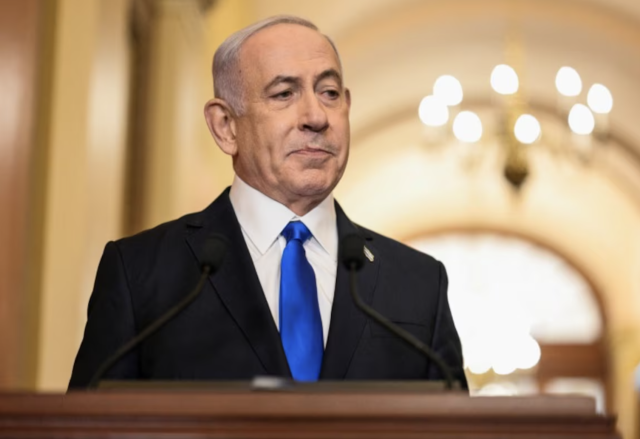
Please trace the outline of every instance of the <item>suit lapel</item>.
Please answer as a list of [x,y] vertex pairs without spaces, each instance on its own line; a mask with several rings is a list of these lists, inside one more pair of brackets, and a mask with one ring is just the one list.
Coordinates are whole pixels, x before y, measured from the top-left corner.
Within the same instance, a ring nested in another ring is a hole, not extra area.
[[[335,380],[344,379],[349,365],[362,336],[367,319],[365,315],[355,306],[349,290],[349,273],[339,260],[338,262],[337,277],[331,316],[329,332],[321,373],[321,379],[331,379]],[[373,262],[366,258],[364,267],[358,274],[358,293],[367,304],[371,305],[378,275],[380,260],[378,253],[371,244],[371,238],[353,224],[344,213],[336,202],[336,209],[339,243],[346,236],[350,234],[359,234],[366,239],[366,245],[373,255]]]
[[227,237],[230,243],[224,262],[220,270],[209,279],[219,297],[242,331],[269,375],[278,376],[291,376],[278,331],[274,322],[234,211],[229,198],[229,191],[226,190],[199,216],[194,219],[189,225],[200,229],[186,237],[187,242],[199,262],[201,261],[201,246],[207,236],[213,233],[218,233]]

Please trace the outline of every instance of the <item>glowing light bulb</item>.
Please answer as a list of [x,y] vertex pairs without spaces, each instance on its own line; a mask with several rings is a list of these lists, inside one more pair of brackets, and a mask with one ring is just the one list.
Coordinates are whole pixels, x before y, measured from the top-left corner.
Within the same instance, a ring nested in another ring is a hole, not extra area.
[[587,135],[591,134],[595,126],[595,119],[588,107],[582,104],[575,104],[570,111],[568,118],[569,128],[575,133],[581,135]]
[[450,75],[443,75],[438,78],[435,83],[433,89],[433,95],[439,98],[445,105],[452,106],[460,104],[463,99],[463,92],[461,84],[456,78]]
[[483,374],[491,369],[491,354],[487,346],[483,342],[481,337],[475,337],[464,341],[464,353],[465,365],[468,370],[475,374]]
[[529,335],[521,341],[518,350],[517,367],[520,369],[529,369],[537,365],[540,360],[541,356],[541,351],[540,347],[538,343],[534,338]]
[[593,84],[590,89],[587,96],[587,102],[592,111],[599,114],[607,114],[611,111],[613,104],[613,98],[611,93],[608,88],[601,84]]
[[446,124],[449,119],[449,112],[447,106],[438,98],[432,95],[424,97],[420,103],[418,113],[419,113],[419,117],[423,124],[433,127],[437,127]]
[[514,133],[517,140],[524,144],[531,144],[539,138],[541,133],[541,127],[539,122],[534,116],[527,114],[523,114],[516,121],[514,129]]
[[516,93],[519,87],[519,82],[517,74],[513,68],[504,64],[496,66],[492,71],[490,81],[493,90],[502,95],[508,95]]
[[472,373],[480,375],[485,373],[491,369],[491,362],[483,358],[481,358],[469,363],[468,369],[472,372]]
[[582,88],[582,81],[577,71],[570,67],[564,67],[560,68],[556,76],[556,87],[559,93],[565,96],[570,97],[578,96],[581,92]]
[[456,138],[462,142],[471,143],[475,143],[482,137],[483,129],[481,121],[477,114],[470,111],[461,111],[454,120],[453,125],[453,131]]
[[516,366],[508,359],[498,359],[493,365],[493,369],[496,374],[501,375],[508,375],[512,373],[516,370]]

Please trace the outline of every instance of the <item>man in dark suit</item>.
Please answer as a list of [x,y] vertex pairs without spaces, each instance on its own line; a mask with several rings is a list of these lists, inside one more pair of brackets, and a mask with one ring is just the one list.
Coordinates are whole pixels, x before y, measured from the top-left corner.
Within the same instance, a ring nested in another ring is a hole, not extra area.
[[360,294],[365,302],[420,339],[440,356],[466,388],[460,344],[448,304],[446,271],[440,261],[351,223],[331,194],[344,172],[348,157],[350,93],[343,85],[341,64],[334,44],[310,22],[294,17],[282,16],[261,21],[230,36],[215,53],[213,72],[216,97],[207,103],[204,111],[211,134],[222,150],[232,156],[236,177],[230,190],[226,190],[205,210],[107,245],[99,268],[90,304],[84,338],[74,365],[69,388],[85,387],[102,362],[176,303],[199,277],[203,242],[212,232],[224,235],[231,242],[225,260],[195,302],[107,372],[106,379],[198,380],[250,379],[258,375],[274,375],[308,381],[320,379],[443,379],[438,367],[372,322],[356,308],[349,294],[348,273],[338,260],[338,244],[347,234],[360,234],[365,240],[365,264],[358,276]]

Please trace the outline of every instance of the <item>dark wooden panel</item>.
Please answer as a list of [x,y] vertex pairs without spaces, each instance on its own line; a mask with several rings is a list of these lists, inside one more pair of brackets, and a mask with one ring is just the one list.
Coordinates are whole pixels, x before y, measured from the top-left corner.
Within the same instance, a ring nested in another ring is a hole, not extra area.
[[33,146],[35,126],[35,93],[37,82],[37,69],[41,0],[0,0],[0,88],[2,96],[0,100],[0,388],[22,387],[26,379],[25,374],[30,369],[26,364],[28,343],[24,340],[29,313],[25,290],[26,280],[26,266],[30,171],[33,158]]
[[538,367],[538,375],[539,379],[545,381],[553,378],[564,377],[582,377],[598,379],[606,383],[607,379],[607,356],[601,343],[580,345],[574,344],[569,345],[553,344],[541,345],[541,358]]

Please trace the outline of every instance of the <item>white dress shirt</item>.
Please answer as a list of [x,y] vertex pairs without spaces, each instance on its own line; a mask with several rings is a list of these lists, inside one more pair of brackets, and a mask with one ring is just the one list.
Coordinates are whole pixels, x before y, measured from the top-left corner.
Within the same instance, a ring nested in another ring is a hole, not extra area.
[[230,192],[230,200],[242,230],[243,235],[275,323],[279,329],[280,275],[282,254],[287,240],[280,234],[289,222],[297,220],[302,221],[312,234],[311,238],[304,243],[306,256],[314,271],[317,285],[319,309],[323,328],[323,340],[326,347],[336,282],[338,249],[338,238],[334,197],[330,195],[306,215],[299,217],[285,206],[263,194],[235,176]]

